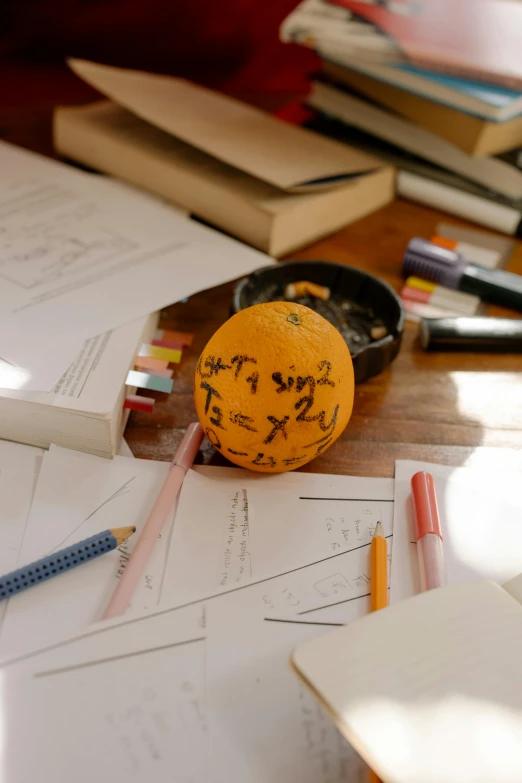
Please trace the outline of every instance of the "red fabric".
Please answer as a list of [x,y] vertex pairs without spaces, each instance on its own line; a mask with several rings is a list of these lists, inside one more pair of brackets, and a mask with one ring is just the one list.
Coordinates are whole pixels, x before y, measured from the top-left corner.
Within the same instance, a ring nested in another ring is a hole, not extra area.
[[313,118],[316,114],[313,110],[306,107],[301,100],[296,100],[287,104],[276,112],[275,113],[278,118],[290,123],[297,125],[302,125]]
[[0,0],[0,55],[43,64],[62,63],[67,56],[81,57],[106,63],[177,75],[235,94],[274,92],[299,94],[306,91],[308,74],[318,66],[314,53],[300,47],[279,42],[278,29],[281,22],[296,4],[298,0],[220,0],[187,0],[183,3],[175,0]]

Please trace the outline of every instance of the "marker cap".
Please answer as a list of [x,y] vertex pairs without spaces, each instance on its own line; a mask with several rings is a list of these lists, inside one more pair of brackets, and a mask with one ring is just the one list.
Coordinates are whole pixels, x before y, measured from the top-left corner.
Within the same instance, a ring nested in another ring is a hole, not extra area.
[[416,276],[452,288],[459,288],[460,281],[468,263],[462,255],[454,251],[417,237],[410,240],[403,258],[403,266],[402,271],[404,277]]
[[426,472],[422,471],[415,474],[411,480],[412,498],[414,514],[415,534],[416,540],[428,534],[434,534],[442,538],[437,501],[433,476]]

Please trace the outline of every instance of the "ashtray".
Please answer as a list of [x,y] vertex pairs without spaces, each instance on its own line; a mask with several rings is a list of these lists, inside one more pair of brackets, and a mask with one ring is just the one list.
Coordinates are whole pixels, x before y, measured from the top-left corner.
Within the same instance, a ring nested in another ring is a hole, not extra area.
[[[272,301],[291,300],[315,310],[338,329],[349,347],[354,366],[355,382],[359,383],[379,373],[393,361],[400,349],[404,324],[404,311],[399,297],[387,283],[357,268],[326,261],[290,261],[259,269],[238,283],[235,290],[232,304],[234,313],[253,305]],[[289,285],[307,281],[329,290],[329,298],[325,299],[307,292],[298,294]],[[293,296],[284,295],[292,290]]]

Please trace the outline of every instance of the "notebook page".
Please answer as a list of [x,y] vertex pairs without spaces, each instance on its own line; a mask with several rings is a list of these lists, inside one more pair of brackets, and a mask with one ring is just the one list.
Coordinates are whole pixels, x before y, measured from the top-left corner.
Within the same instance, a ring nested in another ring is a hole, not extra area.
[[196,600],[327,558],[333,554],[350,551],[360,560],[359,579],[368,586],[368,555],[371,538],[376,522],[380,520],[391,545],[393,510],[393,480],[316,474],[292,473],[268,476],[237,469],[197,467],[187,473],[180,496],[164,582],[164,594],[174,601],[182,602]]
[[396,462],[393,565],[391,577],[391,602],[396,602],[419,592],[418,561],[414,534],[410,479],[417,471],[428,471],[434,478],[442,529],[446,570],[449,585],[479,578],[495,580],[500,585],[522,572],[522,499],[519,492],[520,476],[504,471],[456,468],[433,464],[400,460]]
[[345,734],[386,783],[460,783],[464,780],[474,783],[514,783],[522,777],[522,694],[518,686],[522,640],[522,614],[520,606],[503,590],[492,582],[480,581],[431,591],[364,618],[358,622],[301,646],[294,652],[293,661],[298,671],[318,692],[320,697],[335,714]]

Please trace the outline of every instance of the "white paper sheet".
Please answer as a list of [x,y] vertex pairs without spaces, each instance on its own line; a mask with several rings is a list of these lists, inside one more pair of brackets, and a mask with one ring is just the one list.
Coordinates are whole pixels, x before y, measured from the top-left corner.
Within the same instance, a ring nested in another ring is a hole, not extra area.
[[192,221],[129,188],[105,187],[103,177],[90,175],[1,142],[0,147],[0,257],[0,356],[26,371],[26,380],[14,379],[15,388],[50,390],[80,351],[85,340],[159,309],[198,291],[240,276],[272,261],[269,257],[221,234]]
[[183,602],[202,599],[240,584],[246,584],[318,561],[340,552],[362,550],[366,558],[375,523],[381,520],[386,535],[392,534],[393,512],[393,480],[315,474],[295,473],[267,476],[236,469],[197,467],[187,474],[180,497],[164,581],[164,595],[166,600]]
[[[354,618],[369,611],[365,584],[356,585],[361,567],[361,551],[369,558],[367,547],[355,552],[332,553],[328,559],[251,585],[240,585],[207,601],[179,609],[164,607],[150,614],[132,615],[92,626],[19,661],[1,665],[4,743],[3,764],[6,780],[22,783],[37,769],[41,777],[63,783],[70,780],[70,767],[82,764],[74,780],[110,782],[117,778],[118,764],[133,780],[210,782],[216,769],[223,771],[223,780],[274,783],[301,779],[315,783],[357,782],[365,772],[359,760],[287,667],[291,648],[312,636],[326,632],[331,627],[318,619],[315,607],[349,605]],[[203,662],[207,660],[213,678],[212,719],[218,722],[218,734],[213,733],[207,770],[207,727],[208,710]],[[260,735],[269,748],[259,756]],[[222,703],[225,682],[231,689]],[[207,644],[201,640],[208,634],[212,636]],[[24,752],[30,743],[31,755]],[[177,755],[170,753],[172,743]],[[89,754],[87,748],[99,749]]]
[[366,767],[313,696],[290,669],[289,660],[292,650],[298,645],[329,630],[328,626],[302,624],[293,622],[273,622],[264,620],[246,606],[231,605],[230,601],[220,601],[207,607],[207,712],[209,731],[209,783],[333,783],[367,781]]
[[190,641],[153,645],[136,652],[113,654],[105,659],[68,665],[59,670],[49,671],[30,678],[4,674],[2,693],[3,714],[10,718],[1,724],[2,755],[2,780],[20,783],[36,778],[47,781],[85,783],[110,783],[121,780],[157,783],[204,783],[206,776],[205,669],[205,647],[201,636]]
[[130,611],[122,618],[112,621],[83,626],[78,630],[61,632],[56,626],[54,636],[27,639],[27,645],[13,654],[7,652],[0,663],[0,668],[9,667],[24,661],[29,662],[32,669],[43,660],[46,667],[66,664],[69,645],[73,645],[78,655],[94,654],[104,656],[106,636],[112,633],[113,624],[118,625],[118,637],[131,648],[139,647],[141,637],[146,638],[146,624],[154,617],[158,633],[169,633],[169,628],[179,625],[180,617],[186,622],[198,622],[198,627],[204,627],[205,608],[216,603],[223,603],[229,606],[246,606],[257,615],[275,620],[293,618],[298,621],[340,624],[351,621],[368,613],[370,608],[368,580],[369,576],[369,546],[357,550],[337,553],[312,564],[296,568],[261,580],[255,584],[239,585],[224,593],[215,594],[204,601],[196,601],[183,607],[166,603],[144,614]]
[[[20,391],[2,388],[2,378],[0,366],[0,396],[5,399],[34,403],[54,408],[105,415],[111,415],[121,394],[122,386],[147,326],[148,318],[143,318],[87,340],[66,371],[51,392],[35,391]],[[29,425],[18,409],[17,414],[17,428],[23,431],[27,430],[34,435],[35,423],[33,419]]]
[[[16,568],[31,506],[32,500],[44,454],[44,450],[6,441],[0,440],[0,575],[4,575]],[[1,602],[0,607],[0,619],[5,612],[6,602]]]
[[[301,593],[297,596],[285,583],[280,596],[263,589],[264,609],[280,613],[314,609],[368,597],[369,589],[368,557],[371,531],[379,518],[391,543],[393,481],[304,474],[269,477],[256,476],[237,469],[200,468],[187,476],[188,486],[173,527],[173,511],[159,539],[129,609],[152,610],[159,604],[177,606],[208,598],[251,583],[264,582],[282,574],[296,579]],[[114,552],[14,597],[6,604],[5,617],[0,630],[0,652],[3,658],[37,648],[55,639],[75,632],[100,619],[166,476],[169,464],[116,456],[112,461],[54,446],[45,455],[18,562],[20,566],[109,528],[135,524],[138,532]],[[244,489],[254,498],[254,514],[241,524],[240,503],[232,541],[230,509]],[[316,563],[314,585],[301,585],[299,570]],[[227,568],[235,577],[222,581]],[[212,514],[207,513],[211,501]]]
[[119,449],[118,454],[118,455],[123,457],[134,458],[134,456],[127,442],[124,438],[122,438]]
[[494,466],[487,472],[481,469],[455,468],[439,465],[409,461],[396,461],[393,561],[391,581],[391,601],[396,602],[419,592],[418,561],[414,534],[410,479],[417,471],[426,471],[433,474],[441,521],[447,579],[450,584],[481,578],[494,580],[500,584],[522,572],[522,499],[520,495],[520,476],[502,471],[495,471]]
[[[117,549],[89,563],[50,580],[9,600],[0,632],[0,652],[4,655],[31,649],[48,640],[70,633],[100,619],[129,557],[168,472],[168,463],[119,457],[109,460],[54,446],[45,454],[17,565],[21,566],[109,528],[136,525],[138,531]],[[131,605],[135,610],[154,608],[159,601],[170,529],[173,520],[171,516],[155,548]]]

